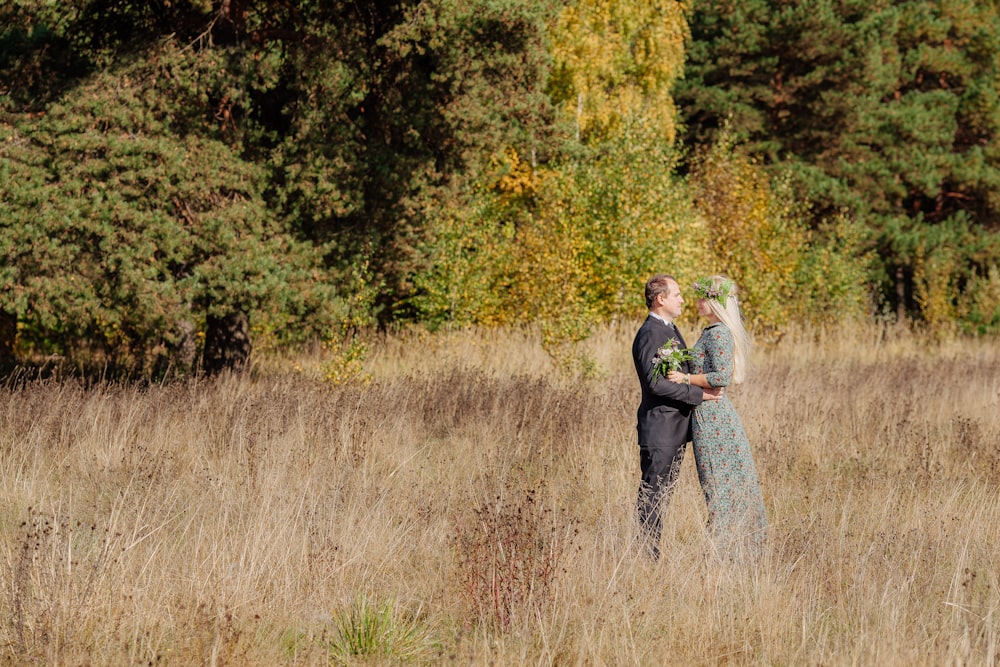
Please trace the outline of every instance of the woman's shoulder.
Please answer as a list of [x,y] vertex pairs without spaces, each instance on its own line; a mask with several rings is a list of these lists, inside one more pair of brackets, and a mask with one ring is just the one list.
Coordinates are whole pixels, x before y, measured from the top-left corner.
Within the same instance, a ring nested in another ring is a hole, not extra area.
[[703,329],[703,335],[715,337],[731,337],[732,334],[728,326],[721,322],[716,322],[709,325]]
[[733,345],[734,339],[731,331],[725,324],[718,322],[705,327],[702,334],[702,338],[707,345],[714,346],[728,347]]

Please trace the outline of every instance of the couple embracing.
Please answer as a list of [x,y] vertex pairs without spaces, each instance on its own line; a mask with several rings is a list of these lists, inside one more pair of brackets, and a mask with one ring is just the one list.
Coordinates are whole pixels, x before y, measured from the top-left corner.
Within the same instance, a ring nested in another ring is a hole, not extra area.
[[654,560],[658,558],[662,523],[661,511],[667,504],[680,471],[687,442],[692,442],[699,480],[708,508],[709,532],[726,552],[742,545],[756,549],[761,546],[766,525],[766,513],[748,440],[739,416],[725,392],[726,385],[742,382],[746,372],[750,346],[739,308],[736,285],[723,275],[699,279],[694,286],[699,313],[710,322],[691,351],[673,322],[680,315],[684,302],[678,283],[669,275],[656,275],[647,282],[644,296],[650,313],[633,340],[632,355],[643,394],[637,417],[641,478],[638,502],[638,517],[645,548]]

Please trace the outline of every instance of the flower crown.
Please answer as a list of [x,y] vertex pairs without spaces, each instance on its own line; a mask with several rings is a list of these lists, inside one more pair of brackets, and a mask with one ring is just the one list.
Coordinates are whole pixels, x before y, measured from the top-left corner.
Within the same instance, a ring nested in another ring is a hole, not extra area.
[[693,288],[700,298],[717,300],[725,308],[730,292],[735,288],[735,284],[730,278],[723,279],[717,287],[713,287],[713,278],[705,277],[695,281]]

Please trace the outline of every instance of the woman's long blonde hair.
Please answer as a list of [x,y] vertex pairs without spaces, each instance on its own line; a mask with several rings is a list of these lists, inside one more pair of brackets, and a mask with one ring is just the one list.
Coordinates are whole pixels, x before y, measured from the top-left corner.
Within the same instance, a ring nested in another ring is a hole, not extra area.
[[749,368],[752,341],[744,326],[738,296],[738,288],[733,280],[721,275],[714,275],[696,281],[696,288],[699,298],[704,299],[713,313],[731,332],[734,342],[734,363],[732,381],[735,385],[741,383],[746,379]]

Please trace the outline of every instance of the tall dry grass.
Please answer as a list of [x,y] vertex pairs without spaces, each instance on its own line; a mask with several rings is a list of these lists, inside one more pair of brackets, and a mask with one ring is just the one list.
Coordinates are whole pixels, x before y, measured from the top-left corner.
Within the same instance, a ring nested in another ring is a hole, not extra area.
[[751,382],[730,392],[744,419],[760,471],[771,525],[767,551],[755,566],[719,559],[703,529],[705,510],[690,457],[666,517],[663,559],[650,564],[634,550],[633,507],[638,470],[633,418],[639,392],[629,357],[632,327],[603,331],[587,344],[602,375],[585,380],[553,365],[530,332],[390,335],[372,347],[370,384],[335,388],[320,381],[322,356],[263,363],[253,376],[147,387],[40,381],[0,390],[0,651],[8,664],[325,664],[331,661],[381,663],[648,665],[679,664],[895,665],[996,664],[1000,661],[1000,347],[995,339],[927,341],[907,331],[869,328],[794,334],[758,354]]

